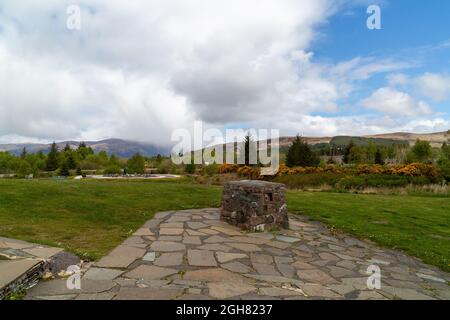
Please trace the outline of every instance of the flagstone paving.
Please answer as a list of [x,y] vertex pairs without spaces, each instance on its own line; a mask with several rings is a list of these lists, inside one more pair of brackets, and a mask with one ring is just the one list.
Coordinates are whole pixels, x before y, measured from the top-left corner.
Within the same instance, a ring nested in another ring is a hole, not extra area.
[[[245,233],[221,221],[219,209],[201,209],[158,213],[132,236],[106,256],[88,268],[81,278],[81,290],[68,290],[63,279],[43,281],[28,291],[26,299],[254,299],[450,299],[449,274],[397,251],[381,248],[370,242],[362,241],[343,234],[332,233],[320,223],[310,221],[304,217],[290,215],[290,229],[271,233]],[[370,274],[367,270],[370,265],[377,265],[381,271],[381,289],[370,290],[366,284]]]
[[19,240],[0,237],[0,300],[13,292],[26,288],[38,280],[42,275],[46,269],[48,260],[63,250],[63,249],[40,245]]

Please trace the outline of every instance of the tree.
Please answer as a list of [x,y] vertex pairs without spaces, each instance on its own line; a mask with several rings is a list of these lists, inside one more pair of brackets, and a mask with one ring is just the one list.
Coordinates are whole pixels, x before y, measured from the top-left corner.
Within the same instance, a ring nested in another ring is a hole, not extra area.
[[134,174],[143,174],[144,172],[145,165],[145,161],[143,157],[138,153],[137,152],[134,156],[127,161],[127,173]]
[[85,143],[81,141],[78,147],[77,152],[80,158],[83,160],[89,155],[93,155],[94,153],[91,147],[87,147]]
[[104,171],[105,174],[121,174],[122,172],[121,167],[115,164],[111,164],[107,166]]
[[364,148],[354,145],[349,151],[348,157],[347,159],[347,163],[356,164],[360,163],[364,163],[366,160],[366,153]]
[[119,166],[121,165],[119,160],[115,154],[111,154],[110,158],[109,159],[109,165],[115,165]]
[[55,142],[53,142],[50,148],[50,150],[47,157],[46,166],[46,170],[49,171],[55,171],[58,167],[58,149]]
[[196,170],[196,167],[194,163],[193,158],[191,162],[186,164],[185,167],[184,171],[187,173],[192,174],[194,174]]
[[444,157],[448,158],[450,161],[450,146],[445,142],[444,142],[441,148],[441,156]]
[[368,144],[366,148],[366,154],[367,162],[370,163],[374,163],[375,161],[376,154],[379,149],[373,141],[369,140]]
[[251,165],[250,160],[250,153],[253,148],[254,151],[254,147],[251,145],[255,142],[253,142],[250,134],[248,132],[244,139],[244,160],[245,166],[247,166]]
[[60,173],[58,173],[62,176],[63,176],[67,177],[71,175],[70,174],[69,167],[67,161],[64,161],[60,169]]
[[22,151],[21,156],[20,156],[22,160],[26,160],[25,159],[27,155],[26,147],[24,147]]
[[427,141],[417,140],[414,146],[412,147],[409,161],[427,162],[431,160],[432,154],[432,148],[429,142]]
[[384,161],[382,153],[380,149],[381,148],[377,148],[375,155],[375,164],[382,165],[384,165],[385,162]]
[[21,178],[23,178],[32,173],[32,169],[30,165],[27,161],[22,160],[19,167],[17,171],[17,176]]
[[65,159],[62,160],[62,164],[65,160],[66,161],[69,168],[70,169],[72,170],[77,168],[77,163],[74,152],[73,151],[68,143],[67,143],[64,148],[63,150],[64,156]]
[[290,167],[301,166],[317,166],[320,162],[317,156],[311,149],[309,145],[302,139],[297,135],[296,139],[294,140],[292,144],[289,148],[287,152],[286,159],[286,165]]
[[350,153],[352,148],[355,147],[353,140],[350,140],[349,144],[347,146],[344,151],[343,162],[347,164],[350,163]]
[[77,163],[74,156],[73,152],[70,152],[67,156],[66,160],[68,165],[69,169],[73,169],[72,170],[77,168]]

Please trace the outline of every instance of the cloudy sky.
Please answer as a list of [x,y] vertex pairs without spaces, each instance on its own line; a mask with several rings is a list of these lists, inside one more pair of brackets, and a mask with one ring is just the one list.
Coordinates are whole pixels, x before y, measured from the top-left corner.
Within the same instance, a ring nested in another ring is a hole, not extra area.
[[[450,129],[450,2],[395,0],[374,1],[356,0],[141,0],[130,1],[96,0],[0,0],[0,142],[43,142],[71,139],[95,140],[113,137],[168,144],[173,130],[180,128],[191,129],[195,120],[202,120],[207,126],[221,128],[278,128],[283,135],[299,133],[306,136],[379,133],[399,131],[430,132]],[[368,4],[381,5],[382,30],[369,30],[366,25]],[[78,5],[80,9],[80,29],[68,29],[68,5]]]

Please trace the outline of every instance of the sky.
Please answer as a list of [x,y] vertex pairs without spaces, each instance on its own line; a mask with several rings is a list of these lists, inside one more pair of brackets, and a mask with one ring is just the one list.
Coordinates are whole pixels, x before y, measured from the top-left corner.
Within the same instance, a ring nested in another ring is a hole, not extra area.
[[[98,140],[112,137],[170,145],[172,132],[177,129],[192,130],[195,121],[202,121],[205,128],[279,129],[282,135],[324,136],[372,134],[403,131],[414,132],[436,132],[450,129],[450,1],[364,0],[138,0],[134,1],[92,0],[49,0],[33,1],[0,0],[0,143],[43,142],[70,140]],[[372,15],[367,13],[369,5],[378,5],[381,10],[381,29],[368,29],[366,21]],[[79,18],[71,9],[71,4],[79,8]],[[79,28],[70,28],[74,21],[79,21]]]

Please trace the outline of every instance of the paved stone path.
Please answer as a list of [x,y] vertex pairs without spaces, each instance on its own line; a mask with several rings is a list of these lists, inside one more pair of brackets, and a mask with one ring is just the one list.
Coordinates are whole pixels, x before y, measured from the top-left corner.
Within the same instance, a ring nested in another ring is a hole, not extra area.
[[55,255],[61,252],[63,249],[44,246],[19,240],[0,237],[0,301],[12,291],[37,281],[42,274],[46,266],[46,262]]
[[[81,290],[68,290],[64,279],[41,282],[29,291],[27,299],[262,299],[266,298],[289,299],[450,299],[449,274],[396,251],[379,248],[372,243],[360,241],[343,234],[333,234],[320,223],[312,222],[303,217],[290,216],[291,229],[273,233],[245,233],[221,221],[218,208],[159,213],[109,254],[82,272]],[[381,267],[381,290],[368,290],[367,284],[369,264]]]

